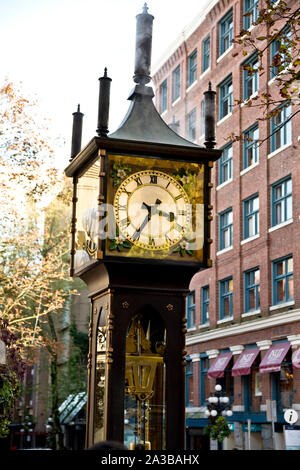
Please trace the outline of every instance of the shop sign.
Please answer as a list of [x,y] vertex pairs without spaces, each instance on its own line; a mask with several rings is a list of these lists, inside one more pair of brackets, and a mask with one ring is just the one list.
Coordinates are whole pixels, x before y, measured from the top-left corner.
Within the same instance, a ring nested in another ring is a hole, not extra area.
[[285,442],[286,450],[300,450],[300,426],[296,426],[294,425],[290,426],[288,425],[284,427]]
[[[251,424],[250,427],[250,432],[261,432],[261,424]],[[248,432],[248,424],[244,424],[243,426],[243,430],[244,432]]]

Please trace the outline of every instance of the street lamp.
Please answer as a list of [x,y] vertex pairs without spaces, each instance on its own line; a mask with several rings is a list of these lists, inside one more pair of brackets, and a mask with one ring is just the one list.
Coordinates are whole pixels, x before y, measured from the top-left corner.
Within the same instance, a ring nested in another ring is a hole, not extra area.
[[[213,392],[207,400],[209,404],[205,410],[205,414],[210,421],[209,427],[211,427],[218,423],[217,419],[222,416],[224,418],[231,417],[233,413],[230,407],[230,399],[222,389],[221,385],[217,384],[215,387],[215,392]],[[221,449],[221,445],[220,441],[225,437],[219,438],[218,436],[218,449]],[[223,424],[228,430],[228,426],[225,421]],[[211,438],[216,439],[216,438],[211,436]],[[230,433],[229,429],[227,432]]]
[[224,416],[231,417],[233,413],[230,407],[230,399],[222,390],[221,385],[217,384],[215,387],[215,392],[207,399],[208,405],[205,411],[206,416],[209,417],[215,418],[218,416]]

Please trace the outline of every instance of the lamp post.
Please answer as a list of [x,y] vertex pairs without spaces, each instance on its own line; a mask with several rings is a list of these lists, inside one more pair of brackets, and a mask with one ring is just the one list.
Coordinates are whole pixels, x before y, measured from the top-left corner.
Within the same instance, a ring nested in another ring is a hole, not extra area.
[[[215,392],[211,393],[207,400],[208,401],[208,405],[205,411],[205,414],[209,419],[212,426],[215,424],[218,417],[223,416],[224,418],[231,417],[233,413],[230,407],[231,407],[230,403],[230,399],[222,389],[221,385],[217,384],[215,387]],[[221,444],[218,439],[218,450],[222,449],[221,448]]]
[[47,422],[45,426],[47,434],[47,446],[50,447],[51,447],[51,440],[53,429],[53,419],[51,415],[50,415]]

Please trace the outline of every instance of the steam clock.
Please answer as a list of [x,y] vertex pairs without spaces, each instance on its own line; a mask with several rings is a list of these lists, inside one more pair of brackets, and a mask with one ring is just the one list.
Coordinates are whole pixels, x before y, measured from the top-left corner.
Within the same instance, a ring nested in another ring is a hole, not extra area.
[[71,161],[65,171],[68,176],[73,178],[73,211],[71,231],[71,276],[78,276],[86,283],[91,301],[90,320],[90,345],[88,365],[88,390],[86,447],[102,440],[115,440],[123,442],[131,449],[141,445],[148,450],[184,449],[185,415],[185,301],[191,279],[195,273],[210,266],[210,226],[212,207],[210,202],[211,168],[222,152],[214,149],[214,91],[208,90],[205,95],[206,111],[206,147],[202,148],[177,135],[159,116],[153,103],[154,93],[149,84],[153,16],[148,14],[146,5],[137,20],[134,87],[128,99],[132,102],[120,128],[108,135],[108,120],[110,80],[106,71],[100,79],[100,86],[97,136],[90,141],[84,149],[80,149],[82,118],[82,112],[74,113]]

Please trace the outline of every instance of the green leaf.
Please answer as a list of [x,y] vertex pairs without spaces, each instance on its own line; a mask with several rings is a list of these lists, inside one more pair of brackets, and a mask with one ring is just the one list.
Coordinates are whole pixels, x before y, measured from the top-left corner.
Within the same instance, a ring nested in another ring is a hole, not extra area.
[[109,250],[113,250],[116,249],[117,245],[115,241],[111,243],[109,247]]
[[194,254],[194,251],[190,250],[186,250],[186,253],[191,256]]
[[181,256],[185,256],[185,250],[181,248],[180,247],[180,252]]
[[128,241],[126,239],[123,243],[123,247],[127,248],[131,248],[132,246],[132,244]]
[[182,249],[181,248],[179,244],[178,246],[177,246],[173,249],[173,253],[178,252]]
[[122,244],[118,244],[117,247],[117,248],[119,252],[123,251],[123,245]]

